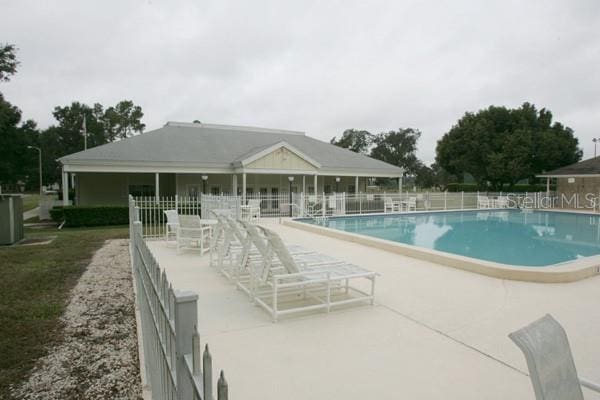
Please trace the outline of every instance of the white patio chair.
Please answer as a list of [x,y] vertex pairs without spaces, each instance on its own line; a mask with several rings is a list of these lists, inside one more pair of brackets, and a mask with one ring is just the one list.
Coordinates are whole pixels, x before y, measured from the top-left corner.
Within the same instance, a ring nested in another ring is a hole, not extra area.
[[[331,307],[366,301],[372,305],[374,301],[376,273],[342,261],[335,261],[331,263],[307,264],[296,261],[278,235],[270,230],[263,228],[268,240],[269,248],[274,260],[283,267],[283,271],[266,268],[259,282],[260,286],[254,293],[254,301],[270,313],[274,322],[278,320],[279,316],[293,313],[320,310],[330,311]],[[370,292],[366,292],[349,284],[356,279],[365,279],[370,281]]]
[[477,195],[477,200],[478,208],[489,208],[491,207],[491,203],[489,198],[486,196]]
[[546,315],[523,328],[508,335],[511,339],[521,350],[525,356],[535,395],[537,400],[584,400],[581,385],[600,393],[600,384],[591,382],[583,378],[578,377],[566,332],[560,324],[550,315]]
[[164,213],[167,219],[165,230],[165,241],[169,241],[170,236],[176,236],[178,225],[179,227],[179,218],[177,210],[164,210]]
[[177,229],[177,250],[178,254],[182,249],[198,249],[202,255],[210,250],[211,236],[211,230],[210,226],[203,225],[199,216],[197,215],[179,215],[179,225]]
[[406,211],[416,211],[417,199],[416,197],[410,197],[404,202],[405,208],[406,206]]
[[261,200],[257,199],[250,199],[252,200],[248,200],[247,213],[248,213],[247,218],[247,220],[252,221],[257,221],[260,219],[261,215],[261,210],[260,206]]
[[401,211],[399,202],[394,202],[392,198],[390,197],[386,197],[384,201],[384,213],[392,212]]

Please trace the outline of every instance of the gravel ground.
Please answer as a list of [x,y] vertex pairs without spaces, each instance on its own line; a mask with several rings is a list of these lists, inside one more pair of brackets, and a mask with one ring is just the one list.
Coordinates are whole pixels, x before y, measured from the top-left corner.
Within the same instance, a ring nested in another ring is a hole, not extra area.
[[141,399],[141,385],[140,381],[134,301],[129,253],[127,240],[112,240],[107,242],[95,255],[72,292],[71,299],[61,320],[64,325],[64,334],[63,341],[55,347],[51,348],[47,356],[39,360],[30,378],[21,386],[13,390],[13,397],[21,399]]

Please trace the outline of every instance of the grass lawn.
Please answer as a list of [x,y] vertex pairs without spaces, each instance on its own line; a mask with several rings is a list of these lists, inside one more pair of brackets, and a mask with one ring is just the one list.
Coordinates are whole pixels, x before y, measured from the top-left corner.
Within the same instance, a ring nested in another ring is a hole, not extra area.
[[23,210],[24,212],[35,208],[39,206],[40,195],[38,194],[27,194],[23,196]]
[[65,309],[69,292],[84,270],[96,250],[100,248],[106,239],[128,237],[128,227],[76,228],[59,230],[55,228],[26,230],[26,237],[31,238],[47,236],[57,236],[52,244],[10,247],[0,247],[0,267],[2,274],[0,281],[0,398],[10,398],[9,386],[20,382],[27,377],[36,360],[45,354],[46,347],[61,340],[61,327],[58,319]]

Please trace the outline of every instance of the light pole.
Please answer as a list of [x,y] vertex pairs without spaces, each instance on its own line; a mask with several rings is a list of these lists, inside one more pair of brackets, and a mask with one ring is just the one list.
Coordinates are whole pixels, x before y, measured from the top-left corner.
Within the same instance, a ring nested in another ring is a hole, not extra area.
[[289,176],[288,178],[289,182],[289,214],[291,218],[292,216],[292,184],[294,180],[294,178],[293,176]]
[[596,156],[596,150],[597,142],[600,141],[600,139],[596,138],[593,138],[592,140],[594,143],[594,159]]
[[39,165],[39,188],[40,196],[43,195],[42,186],[42,152],[40,147],[34,146],[27,146],[28,149],[35,149],[38,151]]
[[203,194],[206,194],[206,183],[208,179],[208,176],[206,175],[202,175],[203,187]]
[[335,179],[336,185],[336,189],[335,191],[337,195],[338,192],[338,186],[341,179],[340,177],[336,177]]

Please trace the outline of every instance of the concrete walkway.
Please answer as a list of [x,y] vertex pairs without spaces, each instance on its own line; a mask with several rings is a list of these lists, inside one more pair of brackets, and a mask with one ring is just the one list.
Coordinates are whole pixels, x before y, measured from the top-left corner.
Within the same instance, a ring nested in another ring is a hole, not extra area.
[[34,217],[39,216],[40,208],[38,207],[35,208],[27,211],[26,210],[23,214],[23,219],[24,221],[30,218]]
[[[161,242],[150,242],[150,246],[175,288],[192,290],[199,294],[199,326],[202,342],[210,344],[214,367],[224,369],[229,382],[231,398],[266,399],[534,399],[523,356],[506,335],[546,313],[551,313],[563,324],[569,335],[579,374],[600,382],[600,276],[569,284],[540,284],[499,280],[283,226],[269,224],[286,240],[354,263],[381,273],[377,286],[377,305],[361,306],[326,314],[318,313],[301,317],[291,317],[274,324],[266,313],[253,305],[222,276],[208,266],[208,258],[189,253],[177,256],[175,250]],[[586,399],[600,399],[586,390]]]

